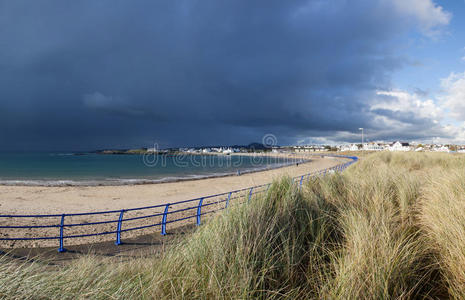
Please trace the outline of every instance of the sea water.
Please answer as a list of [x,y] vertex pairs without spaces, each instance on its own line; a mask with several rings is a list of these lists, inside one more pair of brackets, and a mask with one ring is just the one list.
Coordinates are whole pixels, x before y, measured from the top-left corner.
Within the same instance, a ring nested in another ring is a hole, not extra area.
[[142,155],[125,155],[86,153],[0,153],[0,184],[7,185],[31,185],[54,186],[81,185],[105,185],[138,184],[165,182],[232,175],[238,175],[250,172],[274,168],[296,163],[291,158],[281,158],[259,155],[252,156],[238,155],[158,155],[154,154]]

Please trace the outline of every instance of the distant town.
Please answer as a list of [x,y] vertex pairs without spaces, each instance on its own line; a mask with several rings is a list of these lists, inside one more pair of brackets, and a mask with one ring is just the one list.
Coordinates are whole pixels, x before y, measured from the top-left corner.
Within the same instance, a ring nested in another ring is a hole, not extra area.
[[258,152],[269,151],[277,153],[278,152],[330,152],[367,151],[395,151],[438,152],[454,152],[465,153],[465,145],[441,144],[425,144],[414,142],[407,142],[397,141],[388,143],[382,142],[372,142],[360,144],[355,143],[351,144],[329,145],[305,145],[283,146],[263,146],[258,148],[250,147],[216,147],[194,148],[179,148],[179,151],[191,153],[221,153],[225,154],[245,152]]
[[328,151],[336,151],[340,152],[355,151],[400,151],[407,152],[405,151],[428,152],[456,152],[465,153],[465,145],[441,144],[425,144],[414,142],[408,142],[397,141],[393,142],[372,142],[360,144],[355,143],[351,144],[343,144],[334,146],[322,145],[294,146],[290,147],[296,152],[305,152]]
[[278,146],[269,146],[258,143],[253,143],[246,146],[210,146],[192,147],[170,148],[164,149],[148,148],[113,150],[98,150],[93,152],[100,154],[143,154],[147,153],[168,154],[182,153],[193,154],[220,154],[229,155],[235,153],[257,153],[270,152],[274,153],[289,152],[303,153],[308,152],[343,152],[366,151],[400,151],[405,152],[409,151],[422,152],[450,152],[465,153],[465,145],[443,144],[425,144],[414,142],[408,142],[397,141],[393,142],[378,142],[358,143],[334,145],[300,145]]

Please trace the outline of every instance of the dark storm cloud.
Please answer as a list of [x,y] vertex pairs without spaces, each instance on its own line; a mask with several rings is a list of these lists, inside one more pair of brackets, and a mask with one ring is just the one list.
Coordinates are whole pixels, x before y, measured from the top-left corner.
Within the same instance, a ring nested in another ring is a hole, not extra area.
[[89,149],[103,147],[128,147],[158,143],[165,146],[225,143],[229,144],[259,141],[264,133],[275,133],[280,143],[291,143],[304,136],[315,135],[331,137],[341,131],[354,132],[358,127],[377,128],[369,104],[376,90],[390,88],[389,73],[402,67],[405,61],[397,56],[392,40],[407,30],[408,18],[397,11],[386,1],[188,1],[85,1],[68,2],[56,1],[0,1],[0,140],[2,149]]

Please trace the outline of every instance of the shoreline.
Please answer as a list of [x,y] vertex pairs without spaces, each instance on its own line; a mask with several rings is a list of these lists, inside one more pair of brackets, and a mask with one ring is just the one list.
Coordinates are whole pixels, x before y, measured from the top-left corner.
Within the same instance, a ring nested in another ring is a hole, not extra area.
[[306,156],[300,155],[296,158],[305,159],[311,159],[306,163],[297,165],[293,164],[288,166],[242,174],[238,176],[224,176],[200,179],[176,181],[152,184],[142,184],[86,186],[35,186],[13,185],[0,185],[0,214],[38,214],[69,213],[87,211],[101,211],[167,203],[180,201],[239,189],[267,183],[284,176],[294,177],[330,167],[348,159],[314,156]]
[[[190,175],[183,177],[164,177],[159,179],[141,178],[102,179],[90,180],[57,179],[46,179],[42,180],[38,179],[18,179],[6,180],[0,179],[0,186],[13,186],[36,187],[87,187],[110,186],[141,185],[158,184],[189,181],[236,176],[237,176],[237,172],[227,172],[223,173],[213,173],[202,175]],[[285,163],[277,163],[270,166],[268,165],[261,167],[251,168],[240,171],[240,175],[250,174],[260,172],[282,168],[294,165],[295,163],[303,164],[311,162],[311,159],[300,159],[302,160]]]

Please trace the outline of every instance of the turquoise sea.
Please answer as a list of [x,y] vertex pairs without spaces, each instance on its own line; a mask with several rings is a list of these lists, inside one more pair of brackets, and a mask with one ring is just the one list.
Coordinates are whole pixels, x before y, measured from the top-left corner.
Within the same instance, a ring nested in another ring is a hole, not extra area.
[[295,163],[285,158],[279,158],[267,156],[215,155],[107,155],[89,153],[83,154],[65,153],[0,153],[0,184],[7,185],[32,185],[55,186],[80,185],[105,185],[138,184],[164,182],[221,176],[242,174],[255,171],[273,168]]

